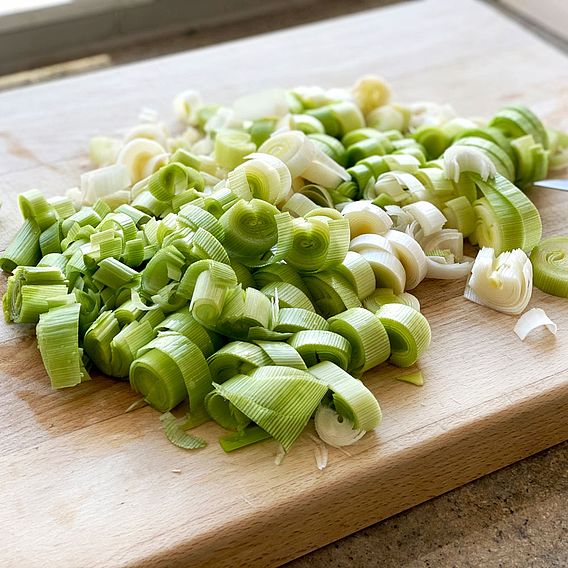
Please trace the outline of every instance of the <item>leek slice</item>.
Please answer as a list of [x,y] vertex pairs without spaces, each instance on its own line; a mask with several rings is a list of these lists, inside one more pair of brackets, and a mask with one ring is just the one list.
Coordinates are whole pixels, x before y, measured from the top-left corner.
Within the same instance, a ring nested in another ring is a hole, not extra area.
[[464,196],[460,196],[446,201],[445,206],[442,211],[447,220],[447,227],[456,229],[462,233],[464,237],[468,237],[475,229],[475,212],[469,200]]
[[329,319],[330,331],[339,334],[349,341],[352,348],[350,364],[348,370],[356,374],[362,373],[387,360],[391,354],[391,350],[388,336],[383,326],[376,316],[365,308],[352,308]]
[[375,291],[376,283],[375,276],[372,268],[368,261],[363,256],[356,252],[349,251],[341,264],[335,268],[335,271],[347,280],[361,301]]
[[534,277],[534,285],[541,290],[547,293],[558,296],[568,298],[568,237],[564,236],[558,236],[542,240],[532,251],[530,258],[533,267]]
[[342,416],[337,412],[328,406],[321,405],[316,412],[314,421],[316,430],[321,440],[333,447],[340,448],[344,446],[351,445],[358,441],[365,435],[366,431],[362,429],[356,429],[351,420]]
[[278,322],[273,326],[274,331],[284,333],[295,333],[300,331],[313,330],[329,331],[329,325],[323,317],[313,312],[299,308],[280,308],[278,315]]
[[371,111],[388,103],[391,95],[389,86],[382,78],[375,75],[365,75],[359,79],[353,86],[351,90],[352,96],[364,115],[368,115]]
[[78,384],[83,380],[85,373],[79,348],[79,320],[80,304],[72,303],[51,308],[48,312],[40,314],[36,330],[39,348],[45,368],[51,380],[51,387],[56,389],[74,386]]
[[51,300],[58,297],[65,296],[68,292],[66,280],[58,268],[46,267],[30,267],[18,266],[14,271],[13,275],[8,278],[7,288],[3,298],[3,309],[6,322],[25,323],[37,323],[40,315],[49,311]]
[[401,262],[405,270],[406,276],[405,288],[409,290],[415,288],[426,276],[428,268],[427,259],[422,248],[414,239],[405,233],[394,230],[389,230],[385,236],[393,248],[396,256]]
[[312,414],[327,391],[327,386],[308,373],[297,369],[292,369],[292,374],[289,367],[266,367],[263,369],[274,370],[272,376],[238,375],[220,385],[214,385],[216,391],[223,397],[230,401],[235,407],[272,436],[288,451],[303,430]]
[[359,235],[366,234],[382,234],[387,232],[392,226],[392,220],[384,210],[368,201],[360,201],[358,202],[348,203],[342,210],[341,214],[348,219],[350,230],[350,238],[353,239]]
[[195,412],[202,406],[205,396],[211,389],[212,384],[210,372],[205,359],[199,348],[184,336],[174,332],[163,332],[155,339],[139,350],[138,355],[130,367],[130,384],[134,391],[141,393],[148,404],[162,412],[167,412],[189,397],[190,413]]
[[248,202],[241,199],[220,217],[220,222],[224,230],[225,236],[224,246],[231,255],[243,258],[250,258],[254,261],[268,252],[278,242],[278,229],[276,219],[279,212],[275,206],[260,199],[253,199]]
[[273,135],[258,148],[258,152],[272,155],[278,158],[286,164],[293,178],[302,175],[314,158],[316,153],[316,149],[312,142],[303,132],[297,131],[290,131]]
[[538,210],[525,194],[506,179],[498,174],[493,183],[484,182],[475,175],[471,174],[473,180],[480,191],[484,194],[485,200],[474,207],[478,217],[475,235],[476,242],[481,246],[487,246],[495,249],[496,253],[517,248],[530,252],[539,242],[542,234],[542,224]]
[[300,355],[308,367],[316,364],[322,361],[330,361],[336,364],[340,367],[345,370],[349,367],[351,358],[352,350],[351,344],[342,336],[337,333],[329,331],[313,331],[300,331],[295,334],[287,341]]
[[[155,165],[155,159],[163,155],[167,151],[157,142],[152,140],[141,138],[135,138],[125,144],[119,153],[116,160],[117,164],[125,166],[127,175],[124,180],[129,178],[130,182],[135,183],[154,173]],[[117,187],[115,184],[115,189],[123,189],[123,187]]]
[[34,189],[21,193],[18,197],[18,205],[24,220],[31,219],[36,222],[41,231],[43,231],[55,223],[57,219],[56,211],[39,190]]
[[234,376],[238,374],[246,374],[258,367],[271,364],[271,359],[268,353],[260,346],[251,343],[240,341],[234,341],[227,344],[209,357],[207,361],[212,378],[215,383],[222,383]]
[[366,234],[358,236],[351,240],[350,245],[350,251],[358,253],[361,253],[365,251],[386,252],[394,255],[394,249],[388,239],[384,235]]
[[251,140],[251,136],[246,132],[227,129],[218,131],[215,140],[215,146],[214,153],[216,162],[221,166],[229,170],[235,168],[243,162],[245,157],[256,150],[256,146]]
[[219,440],[220,445],[225,452],[230,452],[272,437],[271,435],[261,428],[257,426],[251,426],[239,432],[221,437]]
[[397,257],[390,253],[381,251],[362,250],[360,253],[369,263],[374,272],[376,280],[376,287],[391,288],[395,294],[400,294],[404,291],[406,284],[406,273],[402,264]]
[[276,281],[261,288],[262,293],[272,300],[276,301],[279,307],[284,308],[300,308],[315,312],[315,309],[312,303],[306,294],[292,284],[285,282],[277,283]]
[[240,433],[244,432],[245,428],[250,424],[251,420],[241,412],[232,404],[220,395],[216,390],[212,390],[205,398],[205,409],[210,418],[216,422],[222,427],[226,429],[236,431]]
[[287,282],[293,285],[307,295],[308,294],[308,290],[302,279],[296,270],[289,265],[284,263],[278,263],[259,268],[254,272],[254,278],[256,283],[256,287],[261,288],[273,282]]
[[510,138],[517,138],[529,134],[546,149],[548,148],[548,138],[546,130],[536,115],[526,107],[521,105],[513,105],[504,108],[497,112],[489,123],[489,127],[495,127],[501,130],[504,134]]
[[258,340],[254,342],[267,354],[271,361],[272,365],[290,367],[306,371],[307,367],[304,361],[300,355],[292,346],[285,342],[269,341],[262,341]]
[[209,357],[223,345],[224,341],[221,336],[207,329],[200,324],[187,309],[183,309],[170,314],[156,326],[156,331],[171,331],[179,333],[183,335],[195,344],[202,352],[205,357]]
[[493,162],[480,150],[474,147],[450,146],[444,153],[444,169],[447,177],[458,183],[462,172],[470,172],[477,173],[483,181],[488,181],[486,179],[495,177],[497,171]]
[[400,367],[408,367],[414,364],[429,346],[431,338],[431,331],[427,320],[421,313],[410,307],[402,304],[385,304],[375,313],[383,325],[389,337],[391,348],[390,362]]
[[[380,406],[372,392],[360,381],[356,379],[333,363],[326,361],[310,367],[309,372],[327,385],[332,392],[334,409],[340,416],[352,422],[354,428],[366,431],[372,430],[380,424],[382,417]],[[321,436],[319,425],[323,425],[318,421],[316,413],[316,429],[324,442],[331,443]]]
[[[349,222],[346,218],[331,219],[322,215],[314,215],[307,218],[293,219],[293,242],[292,247],[285,256],[286,262],[299,271],[312,272],[324,270],[342,262],[348,252],[349,244]],[[317,213],[317,209],[311,213]]]
[[469,300],[507,314],[521,314],[531,300],[533,273],[531,262],[525,253],[520,249],[504,252],[496,257],[494,250],[485,246],[478,254],[471,270],[471,275],[467,283],[464,296]]
[[344,311],[346,309],[361,306],[361,302],[358,297],[356,292],[351,286],[348,280],[336,272],[321,272],[319,273],[305,276],[304,281],[310,291],[310,295],[317,312],[327,318]]
[[440,231],[446,222],[446,219],[440,210],[434,205],[426,201],[420,201],[404,206],[403,209],[406,213],[413,217],[415,221],[419,224],[423,236],[427,236]]
[[541,308],[533,308],[525,313],[520,317],[515,325],[514,330],[515,334],[523,341],[533,330],[539,327],[545,327],[552,335],[556,335],[557,330],[557,326],[546,314]]
[[363,300],[363,304],[366,309],[374,313],[383,305],[393,303],[399,303],[404,304],[420,312],[420,304],[417,298],[408,292],[404,292],[398,295],[394,294],[392,289],[386,288],[377,288],[374,292]]
[[41,234],[41,230],[36,222],[30,219],[26,219],[20,228],[13,239],[7,247],[0,257],[0,268],[7,272],[12,272],[18,265],[35,266],[41,258],[41,252],[39,244],[39,239]]

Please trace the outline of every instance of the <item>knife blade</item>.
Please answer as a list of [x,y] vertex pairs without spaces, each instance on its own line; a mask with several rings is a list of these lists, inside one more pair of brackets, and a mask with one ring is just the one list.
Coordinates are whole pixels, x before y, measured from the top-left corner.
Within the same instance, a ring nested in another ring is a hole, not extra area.
[[534,186],[539,188],[560,190],[564,191],[568,191],[568,179],[551,179],[547,180],[542,180],[538,181],[533,184]]

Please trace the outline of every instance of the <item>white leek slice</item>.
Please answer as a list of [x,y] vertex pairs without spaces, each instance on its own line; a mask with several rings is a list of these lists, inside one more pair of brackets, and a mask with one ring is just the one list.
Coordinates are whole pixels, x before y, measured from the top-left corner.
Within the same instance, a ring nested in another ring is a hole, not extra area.
[[404,291],[406,283],[406,273],[402,264],[397,257],[390,253],[386,252],[371,251],[366,249],[359,252],[369,263],[375,274],[377,287],[387,288],[391,288],[395,294],[400,294]]
[[409,173],[393,171],[381,174],[378,178],[372,190],[372,195],[367,195],[368,192],[366,187],[365,198],[374,198],[382,193],[386,193],[396,202],[401,202],[405,200],[414,193],[420,193],[425,191],[424,185],[413,175]]
[[311,199],[300,193],[294,193],[286,202],[284,206],[282,207],[282,211],[286,211],[290,213],[293,217],[302,217],[307,213],[319,207],[316,203],[314,203]]
[[461,261],[463,257],[463,235],[458,231],[454,229],[443,229],[443,230],[423,238],[420,244],[425,252],[437,250],[450,250],[457,261]]
[[339,447],[351,445],[358,441],[365,435],[366,431],[362,429],[356,429],[350,420],[339,415],[336,411],[329,407],[323,405],[318,407],[315,416],[315,427],[319,437],[327,444],[333,447]]
[[226,128],[239,127],[242,125],[236,119],[234,110],[226,107],[220,107],[207,121],[204,126],[204,130],[207,134],[212,135],[217,132]]
[[176,95],[173,101],[174,112],[179,120],[189,124],[197,124],[198,113],[199,109],[204,105],[200,93],[197,91],[192,89],[188,89]]
[[534,330],[540,327],[545,327],[552,335],[556,335],[557,331],[557,324],[552,321],[541,308],[533,308],[522,315],[518,320],[513,330],[522,341]]
[[403,210],[414,218],[420,226],[424,237],[428,236],[441,230],[446,222],[446,218],[440,210],[436,206],[429,202],[425,201],[418,201],[418,202],[407,205],[403,207]]
[[388,231],[392,225],[392,220],[384,210],[374,204],[370,201],[360,201],[349,203],[342,209],[341,214],[349,220],[351,239],[363,234],[382,234]]
[[532,292],[533,271],[531,263],[524,251],[519,249],[503,252],[496,258],[493,248],[485,247],[478,254],[472,268],[470,277],[463,294],[469,300],[507,314],[519,314],[523,312],[530,300]]
[[401,262],[404,267],[406,274],[406,290],[414,289],[426,276],[428,268],[426,255],[418,243],[411,237],[405,233],[394,230],[389,230],[385,236],[393,248],[396,256]]
[[313,143],[303,132],[297,131],[290,131],[273,135],[258,148],[258,152],[266,153],[275,156],[284,162],[287,166],[293,178],[300,176],[312,162],[316,153],[316,149]]
[[394,250],[389,240],[384,235],[370,234],[361,234],[350,241],[349,250],[360,254],[364,251],[368,251],[387,252],[394,255]]
[[143,138],[136,138],[125,144],[119,153],[117,159],[117,164],[123,164],[127,169],[131,183],[135,183],[150,175],[147,171],[147,164],[153,159],[167,152],[165,148],[155,141]]
[[462,172],[471,172],[479,174],[483,181],[487,181],[488,178],[494,178],[497,172],[496,168],[494,164],[487,155],[477,148],[474,147],[454,145],[447,148],[443,155],[444,165],[444,170],[447,177],[458,184]]
[[301,173],[302,177],[316,184],[318,184],[326,188],[335,188],[343,181],[349,181],[351,178],[350,174],[330,157],[322,151],[316,148],[314,157],[311,163]]
[[444,256],[427,256],[427,278],[432,279],[438,279],[455,280],[464,278],[470,273],[474,260],[473,258],[468,257],[464,257],[462,262],[450,262],[449,259]]
[[268,89],[262,91],[243,96],[236,99],[233,104],[233,109],[237,119],[242,121],[249,120],[253,121],[267,117],[281,117],[288,113],[288,104],[285,91],[281,89]]
[[89,158],[92,163],[98,167],[108,166],[115,163],[118,154],[122,145],[121,141],[113,138],[98,136],[100,137],[93,137],[89,142]]
[[414,128],[424,125],[431,125],[433,126],[442,125],[458,116],[455,111],[449,104],[442,104],[426,101],[421,102],[417,102],[410,105],[411,116],[410,121],[410,126]]
[[166,148],[167,144],[168,133],[165,127],[162,123],[144,123],[136,126],[130,129],[125,136],[124,141],[126,143],[135,139],[142,138],[155,141],[164,148]]
[[[354,428],[369,431],[374,429],[381,423],[382,415],[379,404],[373,393],[359,380],[329,361],[324,361],[309,368],[309,373],[316,377],[321,381],[326,384],[333,394],[334,411],[338,413],[340,417],[352,423]],[[318,428],[318,420],[316,415],[316,429],[326,444],[331,442],[321,436],[321,432]]]
[[116,164],[87,172],[81,175],[82,202],[87,205],[92,205],[99,199],[104,199],[121,191],[127,190],[130,185],[129,169],[123,164]]
[[375,75],[365,75],[358,80],[351,89],[352,96],[364,115],[366,115],[376,108],[388,103],[390,99],[390,89],[388,85],[382,78]]
[[400,206],[394,205],[387,205],[384,209],[391,219],[393,223],[392,228],[400,231],[404,231],[409,224],[413,221],[413,217],[402,209]]

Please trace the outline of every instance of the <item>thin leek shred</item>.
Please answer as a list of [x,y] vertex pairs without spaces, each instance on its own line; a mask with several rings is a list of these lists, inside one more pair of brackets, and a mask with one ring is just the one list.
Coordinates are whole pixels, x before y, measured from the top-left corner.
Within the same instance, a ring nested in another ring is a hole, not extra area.
[[540,327],[546,328],[552,335],[556,335],[557,330],[557,326],[546,314],[541,308],[533,308],[522,315],[515,325],[514,330],[515,333],[519,338],[522,341],[534,330]]
[[204,439],[190,435],[183,429],[183,421],[178,420],[174,415],[169,412],[163,414],[160,418],[165,435],[172,444],[183,449],[197,449],[205,447],[207,445]]
[[[187,90],[176,97],[173,109],[185,128],[174,134],[153,110],[144,110],[137,125],[121,140],[97,136],[88,149],[96,168],[81,175],[81,184],[60,198],[47,198],[34,188],[17,199],[24,224],[0,257],[0,268],[11,273],[2,305],[7,322],[36,323],[41,356],[55,389],[87,380],[90,363],[109,376],[128,379],[143,401],[164,413],[163,428],[174,445],[193,449],[206,443],[185,431],[210,417],[232,433],[219,439],[227,452],[273,436],[287,452],[313,414],[320,437],[337,448],[354,442],[380,422],[380,410],[372,394],[355,377],[386,360],[407,368],[420,357],[430,343],[430,329],[416,297],[408,293],[426,278],[449,279],[469,276],[465,297],[507,313],[522,313],[531,297],[532,281],[545,292],[568,298],[568,238],[541,239],[542,225],[537,209],[521,190],[568,163],[568,134],[546,128],[528,108],[516,105],[499,110],[488,124],[457,116],[451,107],[434,103],[397,104],[390,101],[390,89],[380,77],[367,75],[346,90],[299,86],[289,91],[275,89],[238,98],[230,108],[204,102],[197,91]],[[554,325],[539,312],[530,311],[519,324],[521,336],[534,324]],[[464,238],[483,248],[475,261],[464,255]],[[181,421],[168,412],[188,400],[190,414]],[[324,468],[326,446],[318,441],[317,465]],[[419,383],[420,377],[412,373],[399,379]]]

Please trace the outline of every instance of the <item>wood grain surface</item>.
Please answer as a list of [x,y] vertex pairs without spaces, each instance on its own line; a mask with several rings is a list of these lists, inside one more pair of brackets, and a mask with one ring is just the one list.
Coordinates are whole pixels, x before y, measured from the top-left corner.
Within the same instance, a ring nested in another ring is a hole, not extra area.
[[[212,423],[198,430],[210,443],[205,450],[187,453],[168,444],[160,431],[157,413],[147,407],[125,415],[124,411],[135,398],[126,384],[101,377],[72,389],[52,393],[37,350],[32,328],[0,325],[0,559],[2,567],[124,567],[275,566],[395,513],[568,438],[568,302],[536,291],[529,307],[542,307],[560,326],[556,339],[537,333],[522,344],[512,331],[515,320],[463,300],[463,282],[423,282],[416,291],[433,331],[432,347],[419,363],[427,382],[423,389],[395,380],[401,370],[385,364],[367,374],[366,383],[376,393],[384,412],[384,424],[350,449],[351,457],[331,448],[328,467],[322,473],[315,468],[312,440],[304,433],[280,467],[274,465],[275,443],[265,442],[232,454],[224,454],[215,441],[222,430]],[[33,186],[55,195],[78,183],[78,175],[88,167],[85,149],[90,136],[120,132],[134,123],[140,106],[151,106],[168,116],[171,97],[182,88],[198,85],[207,99],[228,102],[239,94],[266,87],[302,84],[347,85],[364,72],[379,72],[389,78],[400,100],[430,99],[450,102],[463,114],[487,115],[507,102],[529,103],[549,124],[568,129],[568,59],[483,4],[472,1],[429,0],[407,4],[11,92],[0,95],[0,191],[4,202],[0,222],[0,251],[19,226],[15,195]],[[546,235],[565,231],[568,193],[530,191],[543,216]]]

